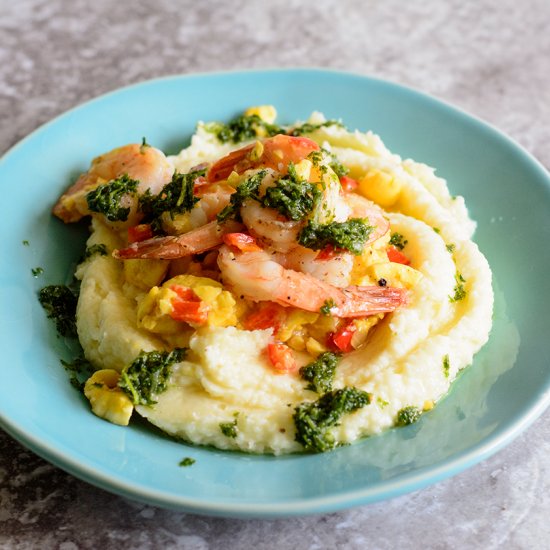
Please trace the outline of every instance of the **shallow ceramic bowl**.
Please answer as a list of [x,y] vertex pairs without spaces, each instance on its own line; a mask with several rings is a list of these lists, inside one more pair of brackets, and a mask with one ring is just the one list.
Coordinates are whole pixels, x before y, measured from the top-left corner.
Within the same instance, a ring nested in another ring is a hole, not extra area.
[[[384,499],[419,488],[454,474],[491,455],[515,437],[543,411],[550,400],[548,358],[550,351],[550,289],[548,245],[550,238],[550,190],[548,174],[533,158],[502,134],[478,120],[425,95],[390,83],[355,75],[317,70],[283,70],[275,71],[179,76],[147,82],[108,94],[71,111],[39,129],[11,150],[0,162],[0,178],[4,208],[0,223],[2,238],[0,273],[0,426],[38,454],[67,471],[104,489],[152,504],[213,515],[248,517],[277,517],[334,510]],[[439,175],[447,179],[451,193],[463,195],[478,226],[475,238],[493,268],[496,298],[493,330],[489,341],[442,402],[416,424],[373,437],[323,455],[253,456],[190,446],[173,441],[141,421],[123,429],[93,416],[85,400],[70,386],[58,359],[71,355],[37,302],[36,290],[47,284],[67,282],[85,241],[86,225],[65,226],[49,214],[52,204],[77,173],[85,170],[93,157],[116,146],[146,138],[148,142],[172,154],[187,144],[197,120],[228,120],[252,104],[275,104],[283,124],[307,117],[312,110],[320,110],[330,118],[341,118],[348,127],[377,132],[392,151],[436,167]],[[185,455],[197,459],[192,467],[183,468],[177,465]],[[43,266],[44,273],[35,279],[30,269]]]

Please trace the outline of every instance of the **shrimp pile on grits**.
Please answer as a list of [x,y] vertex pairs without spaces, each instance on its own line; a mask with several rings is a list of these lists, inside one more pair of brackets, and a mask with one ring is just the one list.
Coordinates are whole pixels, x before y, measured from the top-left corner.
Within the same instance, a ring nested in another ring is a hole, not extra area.
[[257,453],[322,452],[392,427],[413,423],[445,395],[459,371],[472,362],[473,356],[489,338],[493,299],[490,266],[471,239],[475,227],[461,197],[451,197],[445,183],[431,168],[390,153],[376,134],[347,130],[341,123],[314,112],[307,122],[279,127],[273,106],[252,107],[230,123],[199,123],[190,146],[171,158],[145,142],[119,147],[93,160],[90,169],[60,198],[53,211],[65,223],[92,216],[86,258],[75,271],[81,283],[76,314],[77,333],[86,357],[96,370],[84,386],[94,414],[121,425],[127,425],[134,410],[165,432],[193,443]]

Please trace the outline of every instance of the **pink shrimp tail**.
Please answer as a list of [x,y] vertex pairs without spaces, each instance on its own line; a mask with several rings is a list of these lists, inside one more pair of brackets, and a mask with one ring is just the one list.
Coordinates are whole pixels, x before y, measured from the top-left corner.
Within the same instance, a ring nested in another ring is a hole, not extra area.
[[117,259],[175,259],[204,252],[222,244],[223,234],[237,232],[242,229],[242,224],[230,220],[221,225],[214,221],[198,228],[178,236],[157,237],[134,243],[123,249],[113,250],[113,256]]
[[392,312],[407,304],[407,291],[403,288],[371,286],[351,286],[341,289],[319,280],[307,274],[295,272],[291,270],[285,270],[282,280],[285,292],[273,299],[281,305],[289,305],[312,312],[319,312],[323,306],[332,301],[335,305],[329,309],[332,316],[343,318],[357,318],[384,313]]
[[367,316],[376,314],[393,312],[400,307],[407,305],[408,299],[406,290],[402,288],[390,287],[368,286],[350,286],[341,290],[345,298],[330,310],[332,314],[338,317],[354,318]]
[[401,288],[370,286],[366,287],[352,286],[341,289],[320,281],[309,275],[300,273],[298,277],[292,270],[285,270],[284,281],[285,293],[273,299],[281,305],[292,306],[309,311],[318,312],[331,300],[335,305],[329,309],[331,315],[341,318],[357,318],[384,313],[392,312],[407,304],[407,291]]

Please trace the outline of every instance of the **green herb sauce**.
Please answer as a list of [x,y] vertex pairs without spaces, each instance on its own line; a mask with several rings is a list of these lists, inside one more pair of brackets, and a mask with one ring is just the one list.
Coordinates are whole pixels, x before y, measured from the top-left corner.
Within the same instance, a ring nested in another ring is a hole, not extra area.
[[117,178],[97,187],[86,195],[87,204],[90,211],[102,214],[111,222],[126,221],[130,212],[130,208],[121,206],[121,201],[124,196],[136,194],[139,182],[130,178],[127,173]]
[[172,365],[183,360],[187,350],[183,348],[177,348],[170,352],[150,351],[152,352],[143,352],[128,366],[122,371],[118,386],[130,396],[135,405],[152,405],[157,402],[155,399],[158,394],[166,391]]
[[343,222],[332,222],[328,224],[318,224],[310,219],[307,224],[300,232],[298,236],[298,241],[301,245],[314,250],[320,250],[324,248],[329,244],[339,249],[344,249],[349,251],[356,256],[361,254],[368,239],[374,228],[368,224],[366,220],[357,218],[353,218]]
[[51,285],[43,288],[39,291],[39,301],[47,313],[47,317],[55,321],[57,331],[61,336],[76,337],[77,333],[76,328],[76,313],[77,297],[70,288],[65,285]]
[[305,387],[322,395],[332,390],[332,385],[338,363],[340,359],[340,355],[330,352],[324,352],[314,361],[300,368],[299,373],[302,378],[310,383]]
[[293,417],[296,430],[296,441],[303,445],[306,450],[314,452],[323,452],[331,450],[337,445],[330,428],[335,426],[343,415],[349,414],[369,404],[371,399],[368,393],[352,387],[347,387],[326,393],[314,402],[305,402],[296,407]]

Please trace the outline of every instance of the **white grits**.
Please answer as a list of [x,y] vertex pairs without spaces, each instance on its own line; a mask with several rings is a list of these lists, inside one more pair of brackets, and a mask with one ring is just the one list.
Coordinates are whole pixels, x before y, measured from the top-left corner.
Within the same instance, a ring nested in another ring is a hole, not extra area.
[[[336,154],[355,176],[373,168],[382,168],[399,178],[404,186],[399,200],[388,213],[392,229],[407,236],[407,254],[423,276],[410,295],[409,304],[384,318],[365,347],[346,356],[338,366],[334,387],[354,386],[372,395],[371,403],[352,414],[343,417],[333,432],[338,441],[348,443],[367,435],[378,433],[394,425],[399,410],[410,405],[424,410],[445,395],[458,372],[472,362],[474,355],[487,341],[491,326],[493,299],[490,267],[472,240],[475,224],[470,220],[462,198],[451,196],[444,180],[436,176],[431,168],[397,156],[387,150],[378,136],[347,131],[338,127],[327,127],[317,131],[310,137]],[[297,374],[277,374],[272,368],[264,351],[271,336],[271,331],[245,331],[230,327],[201,328],[190,340],[187,360],[174,366],[169,389],[158,397],[158,403],[152,407],[136,406],[138,412],[166,432],[197,444],[208,444],[224,449],[240,449],[248,452],[281,454],[304,449],[295,441],[294,408],[301,402],[314,400],[318,397]],[[93,256],[80,266],[76,274],[82,282],[77,314],[78,333],[87,358],[98,368],[110,368],[120,371],[142,351],[169,349],[172,342],[136,325],[136,307],[144,292],[124,282],[122,263],[109,256]],[[235,147],[221,146],[200,125],[190,147],[171,159],[178,171],[185,172],[199,163],[219,158]],[[122,245],[119,236],[95,220],[89,244],[105,243],[110,251]],[[467,294],[463,300],[451,302],[458,272],[466,279]],[[220,423],[235,422],[238,436],[232,439],[221,432]],[[322,115],[314,112],[311,122],[323,121]],[[442,366],[446,355],[450,364],[447,373]],[[454,244],[453,254],[446,247]]]

